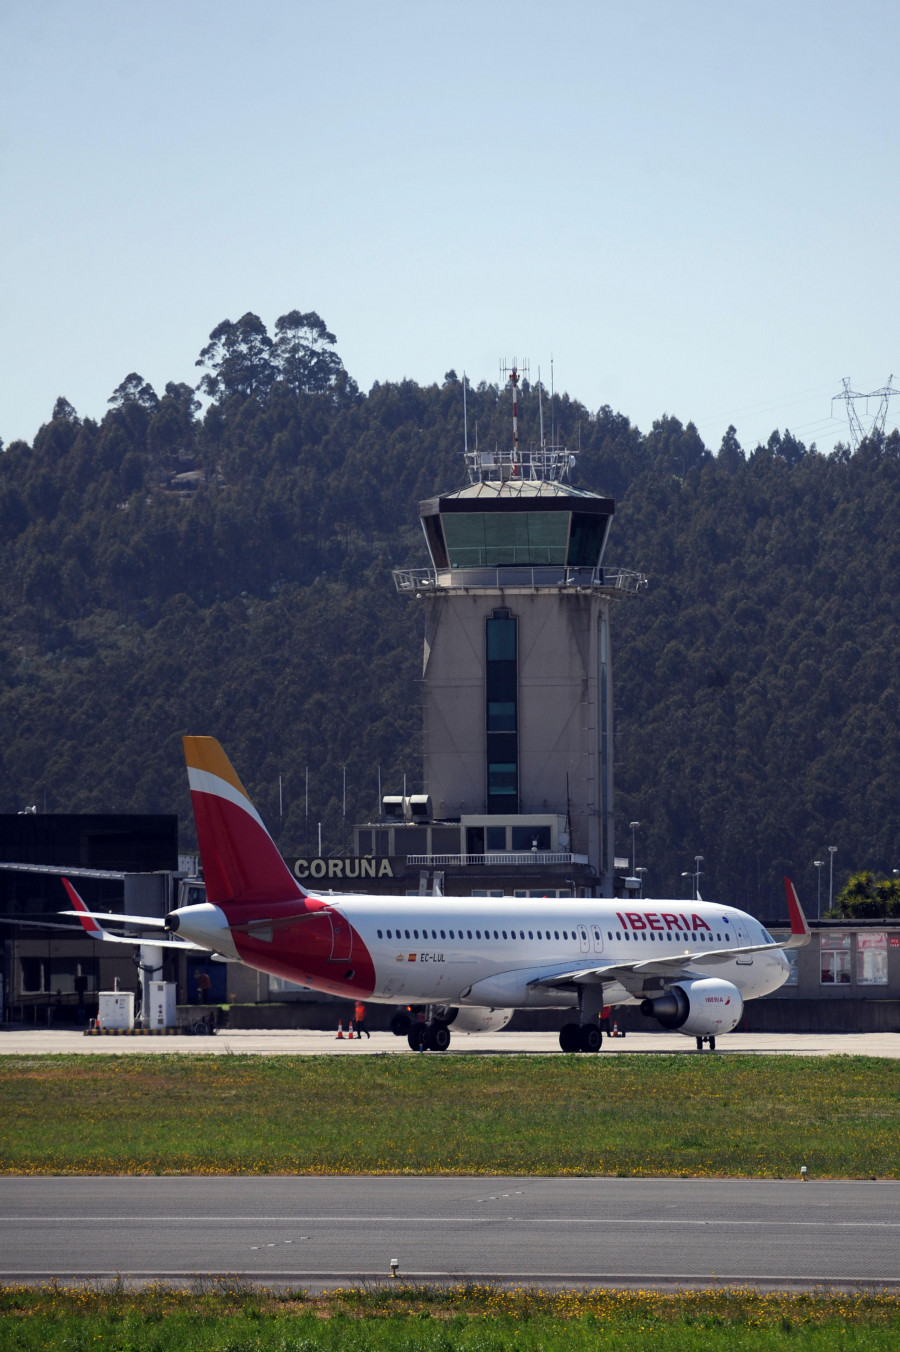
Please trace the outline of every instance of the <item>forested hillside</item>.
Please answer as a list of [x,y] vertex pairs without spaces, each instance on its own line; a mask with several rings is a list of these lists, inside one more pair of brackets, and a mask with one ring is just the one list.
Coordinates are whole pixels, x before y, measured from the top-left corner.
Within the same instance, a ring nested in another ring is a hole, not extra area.
[[[344,768],[347,824],[375,810],[379,767],[385,792],[419,784],[421,613],[393,590],[390,567],[426,563],[417,501],[464,482],[462,385],[453,371],[428,388],[406,381],[359,392],[320,317],[295,311],[278,319],[273,337],[255,315],[218,325],[199,358],[200,385],[170,382],[161,394],[133,373],[114,391],[102,422],[83,418],[61,397],[31,446],[17,441],[0,455],[0,811],[173,810],[191,830],[179,737],[190,730],[222,739],[286,854],[315,847],[318,821],[330,851],[344,847]],[[618,500],[607,563],[640,569],[651,577],[645,595],[617,606],[614,617],[619,853],[627,853],[628,821],[638,819],[638,863],[648,866],[648,891],[685,895],[681,873],[704,855],[702,891],[771,914],[785,870],[814,895],[814,859],[836,844],[836,887],[852,870],[896,867],[900,541],[893,514],[900,484],[900,435],[822,454],[784,433],[745,453],[730,430],[713,454],[690,425],[664,416],[645,435],[608,407],[592,411],[565,395],[543,411],[579,455],[574,482]],[[510,440],[505,391],[484,384],[468,391],[469,434],[487,445]],[[525,389],[520,404],[521,438],[537,438],[537,399]]]

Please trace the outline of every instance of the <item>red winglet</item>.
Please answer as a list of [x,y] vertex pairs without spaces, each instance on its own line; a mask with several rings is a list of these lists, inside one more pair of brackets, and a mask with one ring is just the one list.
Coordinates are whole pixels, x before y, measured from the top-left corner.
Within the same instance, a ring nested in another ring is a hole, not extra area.
[[82,925],[86,932],[94,938],[105,938],[105,932],[91,915],[82,899],[67,878],[63,877],[61,881],[75,909],[81,912],[80,919]]
[[795,941],[792,946],[798,947],[810,942],[810,930],[805,916],[799,901],[795,887],[791,879],[784,877],[792,939]]

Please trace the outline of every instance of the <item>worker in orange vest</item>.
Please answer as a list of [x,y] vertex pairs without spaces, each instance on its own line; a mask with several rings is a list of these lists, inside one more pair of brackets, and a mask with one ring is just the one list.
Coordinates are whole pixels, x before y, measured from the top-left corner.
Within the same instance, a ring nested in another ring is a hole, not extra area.
[[365,1019],[366,1015],[365,1006],[362,1001],[355,1002],[355,1027],[357,1035],[357,1040],[360,1040],[364,1031],[367,1039],[371,1037],[365,1025]]

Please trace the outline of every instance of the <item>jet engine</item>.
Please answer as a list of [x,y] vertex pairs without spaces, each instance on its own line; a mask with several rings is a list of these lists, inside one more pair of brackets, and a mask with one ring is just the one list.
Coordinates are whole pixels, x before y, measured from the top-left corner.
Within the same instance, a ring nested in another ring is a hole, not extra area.
[[446,1011],[446,1017],[442,1019],[457,1032],[476,1033],[501,1030],[509,1023],[515,1011],[507,1008],[471,1007],[452,1007]]
[[664,1028],[677,1030],[687,1035],[703,1037],[729,1032],[737,1026],[743,1012],[743,1000],[738,988],[731,983],[718,978],[702,978],[694,980],[686,980],[670,987],[660,996],[642,1001],[640,1008],[643,1015],[656,1019]]

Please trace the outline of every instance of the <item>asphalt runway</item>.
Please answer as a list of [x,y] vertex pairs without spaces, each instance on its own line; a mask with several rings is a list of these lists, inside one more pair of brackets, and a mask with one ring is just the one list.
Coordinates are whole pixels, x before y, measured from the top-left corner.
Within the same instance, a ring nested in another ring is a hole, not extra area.
[[[381,1054],[420,1055],[410,1051],[405,1038],[398,1038],[387,1032],[374,1032],[369,1040],[337,1040],[334,1033],[308,1030],[223,1030],[215,1036],[87,1036],[75,1030],[0,1024],[0,1055],[71,1054],[343,1055],[350,1056]],[[897,1059],[900,1055],[900,1033],[814,1034],[790,1033],[733,1033],[717,1038],[717,1051],[697,1053],[694,1039],[673,1032],[657,1031],[604,1039],[600,1056],[623,1054],[736,1055],[862,1055]],[[501,1032],[479,1034],[453,1034],[449,1054],[483,1055],[496,1054],[561,1054],[556,1032]]]
[[131,1282],[196,1280],[200,1274],[239,1276],[251,1282],[316,1289],[389,1279],[392,1258],[402,1279],[413,1282],[462,1280],[533,1285],[576,1285],[668,1288],[749,1285],[764,1289],[855,1288],[900,1289],[900,1183],[715,1180],[487,1178],[44,1178],[0,1177],[0,1279],[4,1282],[73,1281],[120,1277]]

